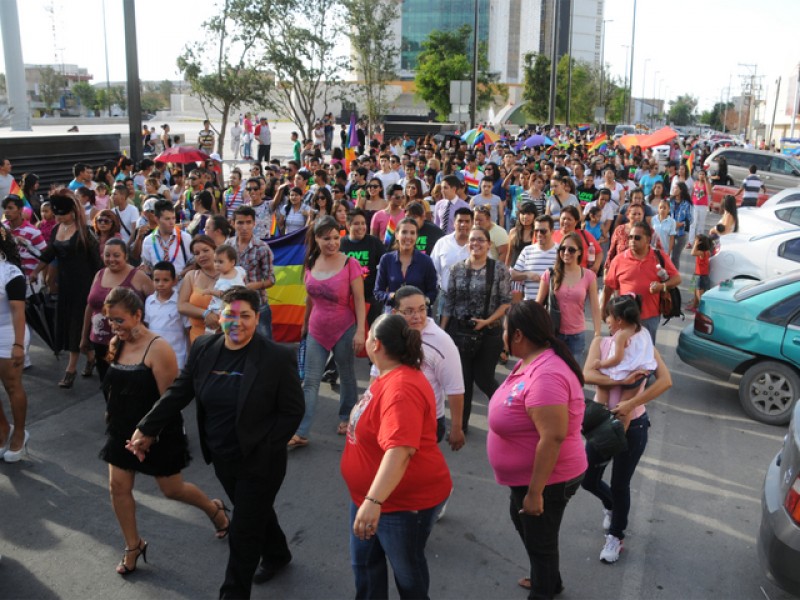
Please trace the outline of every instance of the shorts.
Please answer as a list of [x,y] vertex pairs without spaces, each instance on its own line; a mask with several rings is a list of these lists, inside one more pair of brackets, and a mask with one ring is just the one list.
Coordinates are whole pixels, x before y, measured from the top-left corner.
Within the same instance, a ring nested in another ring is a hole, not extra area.
[[707,291],[711,288],[710,281],[710,275],[702,275],[696,274],[696,281],[695,286],[697,290]]

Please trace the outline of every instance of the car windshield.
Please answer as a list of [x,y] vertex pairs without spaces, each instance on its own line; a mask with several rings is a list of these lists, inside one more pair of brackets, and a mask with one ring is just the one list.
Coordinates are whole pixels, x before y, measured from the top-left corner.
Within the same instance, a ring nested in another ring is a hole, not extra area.
[[796,171],[800,171],[800,160],[794,157],[790,156],[785,156],[785,158],[789,163]]
[[741,288],[734,293],[734,300],[741,301],[766,292],[800,281],[800,271],[795,271],[786,275],[762,281],[752,283]]

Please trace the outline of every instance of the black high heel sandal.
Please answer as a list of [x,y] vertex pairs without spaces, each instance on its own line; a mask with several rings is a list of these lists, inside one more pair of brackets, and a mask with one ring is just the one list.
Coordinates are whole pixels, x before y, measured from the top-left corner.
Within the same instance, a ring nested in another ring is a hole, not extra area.
[[77,373],[76,371],[66,371],[64,376],[62,380],[58,382],[58,386],[62,388],[67,389],[72,388],[76,377]]
[[[211,502],[216,505],[217,509],[210,519],[216,530],[216,539],[224,539],[228,535],[230,524],[230,517],[228,516],[230,509],[225,504],[223,500],[215,499]],[[226,527],[218,528],[215,521],[221,510],[226,518],[227,522]]]
[[96,365],[96,360],[87,360],[86,365],[84,369],[80,375],[85,378],[91,377],[94,369]]
[[[140,555],[145,563],[147,563],[146,553],[148,547],[148,543],[140,538],[139,542],[135,548],[125,548],[123,557],[122,559],[116,568],[116,572],[122,576],[126,576],[135,571],[138,561]],[[132,552],[136,552],[133,568],[128,568],[125,563],[125,556]]]

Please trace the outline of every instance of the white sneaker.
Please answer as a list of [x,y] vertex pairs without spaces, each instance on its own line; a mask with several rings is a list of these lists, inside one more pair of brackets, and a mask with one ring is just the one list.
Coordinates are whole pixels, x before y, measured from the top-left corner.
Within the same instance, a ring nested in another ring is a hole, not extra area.
[[606,534],[609,530],[611,525],[612,514],[612,510],[603,509],[603,516],[604,514],[603,523],[603,529]]
[[600,561],[611,564],[617,561],[623,548],[623,541],[608,533],[606,536],[606,542],[600,556]]

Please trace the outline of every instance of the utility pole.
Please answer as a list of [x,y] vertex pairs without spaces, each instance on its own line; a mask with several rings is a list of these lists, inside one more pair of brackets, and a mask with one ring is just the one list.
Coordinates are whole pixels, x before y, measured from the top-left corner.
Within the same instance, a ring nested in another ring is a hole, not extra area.
[[11,131],[31,131],[30,111],[26,92],[25,75],[20,33],[18,11],[16,0],[5,0],[0,3],[0,32],[2,36],[6,73],[6,82],[10,116]]
[[478,45],[479,41],[478,33],[479,19],[479,0],[474,0],[474,14],[473,37],[473,61],[472,66],[471,89],[470,114],[470,128],[477,128],[477,83],[478,65],[479,49]]
[[632,119],[631,115],[633,100],[632,94],[633,84],[633,72],[634,62],[635,40],[636,19],[637,5],[637,0],[634,0],[633,4],[632,33],[630,52],[630,75],[629,79],[630,91],[630,100],[628,108],[628,123],[632,125]]
[[771,147],[774,128],[774,126],[780,89],[782,77],[778,77],[776,84],[775,99],[772,117],[770,126],[769,130],[769,134],[767,142],[767,148]]
[[560,9],[560,0],[553,0],[552,4],[553,12],[551,34],[551,71],[549,97],[549,112],[548,119],[550,128],[553,128],[555,124],[556,104],[556,86],[558,35],[558,31],[560,23],[559,15]]
[[792,110],[792,118],[791,123],[790,138],[794,138],[795,130],[795,123],[797,114],[798,102],[800,98],[800,64],[798,67],[797,78],[795,82],[795,92]]
[[573,26],[573,21],[574,19],[573,14],[574,0],[568,0],[570,4],[569,6],[570,10],[569,36],[568,45],[568,57],[569,61],[568,66],[568,80],[566,106],[566,126],[570,127],[571,92],[572,86],[572,48]]
[[125,36],[127,92],[128,100],[128,111],[130,146],[130,158],[137,164],[142,159],[141,126],[141,110],[140,83],[138,65],[138,55],[136,31],[135,6],[134,0],[123,0],[123,9]]

